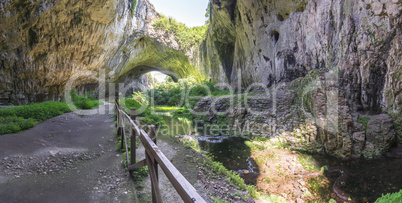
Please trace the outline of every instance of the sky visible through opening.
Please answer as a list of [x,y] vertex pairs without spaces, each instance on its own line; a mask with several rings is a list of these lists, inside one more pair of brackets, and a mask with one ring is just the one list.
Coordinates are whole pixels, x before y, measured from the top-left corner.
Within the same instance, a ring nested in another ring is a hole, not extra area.
[[165,82],[167,77],[167,75],[158,71],[151,71],[150,73],[152,78],[153,77],[155,80],[155,82],[160,83]]
[[156,11],[168,17],[173,17],[179,22],[185,23],[189,27],[201,26],[205,25],[206,19],[205,15],[209,0],[149,0],[155,7]]

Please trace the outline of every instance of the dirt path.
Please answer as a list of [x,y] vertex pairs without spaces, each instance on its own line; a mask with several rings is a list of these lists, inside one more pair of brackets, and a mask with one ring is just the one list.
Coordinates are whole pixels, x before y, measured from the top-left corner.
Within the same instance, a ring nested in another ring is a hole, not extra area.
[[27,131],[20,133],[0,136],[0,202],[131,202],[137,198],[135,187],[128,174],[121,166],[121,156],[115,149],[116,140],[113,116],[107,111],[109,105],[100,107],[102,114],[98,114],[98,109],[78,112],[85,115],[78,115],[77,112],[65,114],[46,121]]
[[[205,190],[203,185],[198,178],[199,169],[196,165],[195,162],[198,156],[197,153],[190,149],[186,149],[183,145],[173,138],[168,136],[164,137],[159,136],[158,138],[157,145],[165,155],[172,163],[181,173],[194,187],[203,198],[208,202],[213,202],[209,197]],[[168,179],[161,169],[159,168],[158,172],[161,191],[161,195],[164,202],[171,202],[178,203],[183,202],[179,195],[173,187]],[[149,176],[143,179],[143,186],[138,190],[139,198],[140,202],[152,202],[152,197],[150,192],[151,184],[150,178]],[[137,158],[141,160],[145,158],[145,148],[141,145],[139,146]]]
[[[115,134],[116,129],[112,111],[112,104],[106,104],[98,109],[69,113],[53,118],[41,123],[33,128],[24,132],[0,136],[0,202],[38,202],[42,203],[53,202],[152,202],[150,177],[146,177],[141,185],[136,185],[129,176],[128,172],[124,170],[121,163],[122,159],[120,152],[116,150],[117,138]],[[207,175],[204,168],[197,163],[202,162],[201,155],[191,149],[184,147],[176,138],[168,137],[158,137],[158,147],[192,185],[207,202],[213,202],[210,197],[228,198],[229,202],[252,202],[251,199],[240,200],[235,194],[245,192],[240,192],[232,186],[224,181],[224,177]],[[164,202],[182,202],[180,197],[160,168],[159,171],[161,194]],[[137,158],[141,160],[145,157],[144,149],[141,145],[137,152]]]

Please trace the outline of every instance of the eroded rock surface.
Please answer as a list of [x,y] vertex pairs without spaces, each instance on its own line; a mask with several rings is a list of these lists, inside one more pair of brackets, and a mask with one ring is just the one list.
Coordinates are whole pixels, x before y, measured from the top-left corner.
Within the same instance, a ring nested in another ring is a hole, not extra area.
[[[364,1],[360,0],[342,1],[335,0],[279,1],[220,0],[211,2],[211,26],[206,40],[199,50],[199,55],[194,56],[194,60],[205,66],[208,74],[217,81],[228,82],[236,89],[244,90],[254,83],[259,83],[275,92],[276,108],[274,113],[261,115],[266,124],[276,123],[275,132],[285,131],[291,133],[301,125],[308,125],[305,119],[313,122],[318,131],[316,140],[327,153],[340,157],[360,157],[365,148],[377,155],[385,151],[379,146],[371,147],[364,128],[357,120],[361,116],[372,116],[386,113],[391,116],[399,143],[401,143],[402,105],[401,83],[402,79],[401,35],[402,29],[401,14],[402,6],[400,1],[388,0],[376,0]],[[395,141],[390,130],[387,135],[386,147]],[[268,105],[265,109],[273,109],[272,105]],[[252,119],[249,115],[246,119]]]

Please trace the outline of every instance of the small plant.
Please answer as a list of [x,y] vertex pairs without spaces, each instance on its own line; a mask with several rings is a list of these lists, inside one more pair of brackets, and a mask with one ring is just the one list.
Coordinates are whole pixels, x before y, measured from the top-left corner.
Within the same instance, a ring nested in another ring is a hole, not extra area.
[[359,116],[357,122],[361,124],[363,124],[364,127],[367,132],[367,127],[368,123],[371,118],[372,117],[366,116]]
[[215,203],[228,203],[228,201],[220,199],[220,197],[213,197],[211,198],[214,202]]
[[378,198],[375,202],[376,203],[401,203],[402,201],[402,188],[399,192],[393,193],[383,194],[382,197]]

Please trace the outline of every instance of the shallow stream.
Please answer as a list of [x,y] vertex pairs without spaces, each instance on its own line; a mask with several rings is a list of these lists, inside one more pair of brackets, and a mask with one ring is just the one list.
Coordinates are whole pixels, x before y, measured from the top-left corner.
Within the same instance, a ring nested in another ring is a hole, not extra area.
[[[317,167],[328,166],[328,170],[323,174],[334,183],[341,175],[335,171],[341,170],[345,173],[340,188],[345,193],[350,195],[355,202],[373,202],[383,194],[396,192],[402,189],[402,148],[396,148],[391,150],[387,155],[380,158],[370,160],[360,159],[342,160],[327,155],[317,154],[311,154]],[[225,167],[238,173],[244,178],[246,183],[254,184],[259,173],[257,164],[250,158],[250,149],[244,142],[248,139],[239,137],[223,137],[201,136],[196,136],[201,148],[212,156],[214,160],[222,163]]]
[[[311,155],[316,167],[320,168],[327,165],[328,169],[324,174],[333,184],[339,179],[340,175],[339,170],[345,173],[342,178],[342,183],[339,187],[343,192],[351,197],[354,202],[373,202],[383,194],[397,192],[402,188],[402,147],[393,149],[383,157],[370,160],[362,159],[357,159],[343,160],[323,154],[312,154],[301,152],[304,154]],[[195,137],[198,141],[201,150],[213,157],[213,160],[220,162],[228,169],[238,173],[244,179],[246,183],[255,185],[259,174],[259,168],[255,161],[249,156],[251,155],[250,148],[244,143],[249,139],[240,137],[199,135]],[[183,130],[182,134],[193,131],[194,127],[190,129]],[[166,121],[171,120],[165,117]]]

